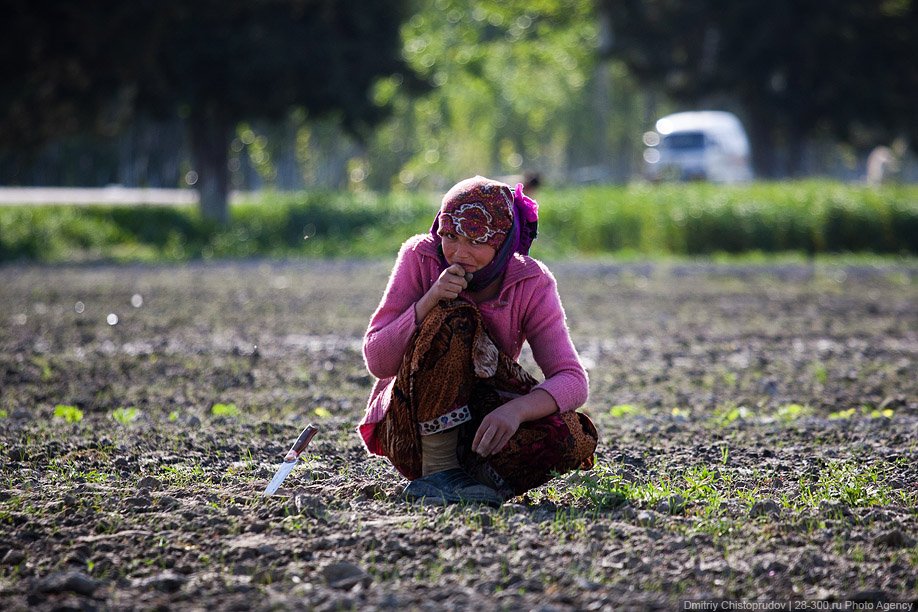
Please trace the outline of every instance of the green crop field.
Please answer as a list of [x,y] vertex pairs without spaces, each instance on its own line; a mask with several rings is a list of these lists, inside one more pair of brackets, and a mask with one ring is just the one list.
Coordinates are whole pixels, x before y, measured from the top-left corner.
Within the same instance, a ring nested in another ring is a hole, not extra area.
[[[697,184],[606,186],[539,190],[541,235],[532,253],[540,257],[591,256],[605,254],[651,256],[683,256],[761,253],[831,254],[844,253],[914,256],[918,251],[918,186],[895,185],[879,188],[823,181],[724,186]],[[438,194],[321,193],[317,192],[271,193],[256,194],[232,207],[230,224],[222,229],[206,223],[191,207],[65,206],[15,206],[0,208],[0,261],[30,260],[46,262],[99,260],[120,261],[175,261],[217,258],[316,256],[376,257],[393,255],[404,237],[427,230],[439,201]]]

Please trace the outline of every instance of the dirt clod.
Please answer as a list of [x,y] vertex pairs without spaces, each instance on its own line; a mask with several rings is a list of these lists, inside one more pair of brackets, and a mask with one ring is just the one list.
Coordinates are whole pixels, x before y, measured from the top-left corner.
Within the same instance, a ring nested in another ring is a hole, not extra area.
[[14,566],[19,564],[26,560],[26,555],[20,550],[10,549],[4,554],[0,563],[5,566]]
[[915,539],[907,535],[899,528],[893,528],[881,534],[875,538],[875,543],[879,546],[884,546],[890,548],[909,548],[915,546]]
[[339,562],[328,565],[322,569],[322,574],[330,587],[337,589],[347,590],[359,584],[369,585],[371,579],[364,570],[355,564],[348,562]]
[[33,591],[41,593],[62,593],[69,592],[91,597],[101,585],[101,582],[81,572],[73,571],[57,572],[40,579],[35,583]]
[[160,490],[163,486],[161,481],[151,476],[144,476],[138,481],[137,486],[138,489],[145,489],[153,491]]
[[155,575],[139,579],[135,581],[133,586],[141,590],[146,590],[153,589],[167,593],[173,593],[181,589],[187,581],[186,577],[172,571],[166,571]]
[[781,509],[778,503],[770,499],[756,501],[752,506],[748,515],[752,518],[755,518],[765,516],[778,517],[781,513]]

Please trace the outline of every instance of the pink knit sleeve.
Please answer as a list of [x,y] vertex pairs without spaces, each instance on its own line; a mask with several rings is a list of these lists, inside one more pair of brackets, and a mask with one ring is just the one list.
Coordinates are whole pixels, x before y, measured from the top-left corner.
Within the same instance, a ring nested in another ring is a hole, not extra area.
[[421,263],[417,254],[413,249],[416,239],[411,239],[402,246],[380,303],[372,317],[365,335],[363,345],[363,355],[369,372],[379,379],[396,376],[409,341],[416,327],[414,304],[425,292]]
[[585,404],[588,398],[589,387],[587,374],[581,363],[568,331],[564,312],[554,277],[546,268],[537,289],[532,296],[525,322],[525,332],[535,360],[545,376],[545,380],[536,387],[547,391],[555,400],[561,412],[571,411]]

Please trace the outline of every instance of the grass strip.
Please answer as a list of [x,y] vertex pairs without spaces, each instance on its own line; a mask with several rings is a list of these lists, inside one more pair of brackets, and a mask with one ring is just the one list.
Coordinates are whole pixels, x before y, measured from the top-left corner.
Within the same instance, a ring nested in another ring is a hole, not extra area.
[[[914,256],[918,251],[918,186],[895,185],[878,188],[824,181],[723,186],[700,184],[597,186],[539,191],[541,237],[532,253],[545,259],[574,256],[705,256],[795,253],[809,255],[842,253]],[[438,194],[313,192],[265,192],[231,206],[231,223],[222,228],[205,221],[193,207],[131,206],[10,206],[0,208],[0,261],[183,261],[195,259],[267,257],[392,257],[406,236],[426,231],[439,202]]]

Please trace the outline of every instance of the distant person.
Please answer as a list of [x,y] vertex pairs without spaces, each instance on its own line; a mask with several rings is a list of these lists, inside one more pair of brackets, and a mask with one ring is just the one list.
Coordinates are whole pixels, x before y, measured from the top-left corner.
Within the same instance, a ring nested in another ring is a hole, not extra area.
[[529,171],[524,174],[522,182],[524,191],[531,193],[537,190],[542,184],[541,174],[539,172]]
[[[409,482],[404,491],[405,498],[443,504],[462,501],[495,505],[549,481],[553,475],[592,467],[598,435],[589,417],[576,411],[588,398],[588,378],[570,338],[554,277],[545,265],[527,255],[537,231],[538,207],[518,183],[515,190],[503,183],[478,176],[459,182],[446,193],[429,233],[412,237],[403,244],[379,305],[372,317],[362,347],[368,370],[377,378],[359,431],[369,452],[386,457]],[[526,340],[546,380],[539,383],[515,362]]]
[[866,171],[866,182],[871,185],[880,185],[896,179],[901,171],[901,166],[907,147],[904,139],[896,138],[891,147],[883,146],[878,146],[873,149],[867,158]]
[[521,183],[525,192],[531,196],[544,183],[540,172],[536,171],[527,171],[522,174],[509,175],[498,177],[497,181],[509,184],[514,184]]

